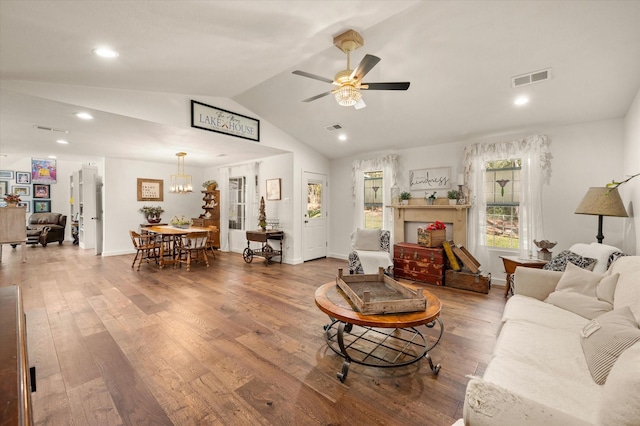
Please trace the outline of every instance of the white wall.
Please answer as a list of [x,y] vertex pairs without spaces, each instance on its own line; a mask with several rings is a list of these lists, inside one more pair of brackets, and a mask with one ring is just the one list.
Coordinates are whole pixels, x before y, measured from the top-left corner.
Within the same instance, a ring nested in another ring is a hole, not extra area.
[[[616,180],[620,181],[628,176],[640,173],[640,89],[626,115],[624,122],[625,129],[623,174],[616,174]],[[625,252],[632,254],[640,254],[640,175],[620,187],[620,193],[626,207],[629,218],[624,220],[624,239],[623,248]]]
[[[576,242],[596,242],[597,216],[574,215],[575,209],[590,186],[602,186],[618,175],[622,167],[624,132],[623,119],[615,119],[575,125],[549,128],[523,134],[516,134],[398,151],[400,174],[397,182],[400,188],[408,188],[408,170],[451,166],[453,180],[462,166],[464,146],[475,143],[509,141],[535,133],[547,134],[551,140],[552,170],[551,184],[543,188],[543,209],[545,233],[544,238],[558,243],[553,252],[558,253]],[[338,215],[345,220],[331,220],[330,252],[333,257],[346,258],[350,250],[349,236],[353,229],[352,217],[355,213],[351,195],[351,164],[354,158],[335,160],[331,162],[332,197],[332,217]],[[624,220],[619,218],[604,218],[604,243],[622,248]],[[493,251],[489,265],[482,265],[484,270],[491,272],[493,283],[504,283],[504,271],[499,255],[512,253],[501,251]],[[369,155],[360,159],[376,157]],[[445,196],[443,190],[438,196]],[[412,194],[417,197],[425,194]]]
[[[202,197],[200,184],[209,178],[203,169],[186,166],[186,173],[193,176],[194,192],[189,194],[175,194],[169,192],[169,176],[177,171],[176,167],[165,164],[110,158],[106,158],[103,180],[104,213],[103,217],[104,235],[103,255],[108,256],[134,252],[129,235],[129,230],[138,230],[140,225],[146,221],[143,214],[138,211],[143,205],[161,205],[165,211],[162,215],[162,222],[167,222],[174,216],[179,216],[183,215],[190,218],[196,218],[203,213],[202,207]],[[162,202],[147,202],[137,201],[137,178],[164,179],[164,193]]]

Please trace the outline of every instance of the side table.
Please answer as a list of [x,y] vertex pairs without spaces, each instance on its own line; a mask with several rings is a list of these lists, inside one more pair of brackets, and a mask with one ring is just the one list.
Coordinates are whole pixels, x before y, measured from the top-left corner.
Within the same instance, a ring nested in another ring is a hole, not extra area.
[[531,268],[542,269],[548,262],[547,260],[533,259],[522,259],[517,256],[499,256],[502,258],[504,267],[506,274],[506,281],[504,297],[508,297],[510,291],[512,291],[511,284],[511,277],[515,272],[516,268],[521,266]]

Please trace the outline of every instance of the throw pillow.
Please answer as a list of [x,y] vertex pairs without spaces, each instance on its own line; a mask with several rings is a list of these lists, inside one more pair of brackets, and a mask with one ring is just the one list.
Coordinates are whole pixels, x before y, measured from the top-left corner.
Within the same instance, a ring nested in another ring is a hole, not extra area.
[[557,291],[550,294],[545,301],[553,305],[581,316],[588,319],[594,319],[612,310],[612,304],[606,301],[598,300],[597,298],[588,296],[572,291]]
[[573,263],[569,263],[557,284],[555,291],[574,291],[590,297],[596,297],[596,288],[598,284],[602,279],[603,275],[586,270],[574,265]]
[[568,250],[565,250],[560,253],[551,259],[542,269],[548,270],[559,271],[564,271],[568,263],[571,263],[584,269],[592,270],[595,265],[597,259],[590,258],[581,256],[575,253]]
[[352,246],[354,250],[380,251],[380,244],[381,230],[375,229],[362,229],[358,228],[353,235]]
[[584,327],[581,338],[581,345],[592,377],[597,384],[604,384],[611,369],[618,358],[625,350],[640,340],[640,328],[630,308],[626,307],[608,312],[591,321]]

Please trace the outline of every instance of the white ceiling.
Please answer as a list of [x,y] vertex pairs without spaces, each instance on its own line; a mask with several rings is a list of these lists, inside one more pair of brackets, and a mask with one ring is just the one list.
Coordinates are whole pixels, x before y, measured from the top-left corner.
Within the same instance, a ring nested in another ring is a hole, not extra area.
[[[0,0],[0,79],[4,82],[16,80],[156,92],[229,98],[331,159],[369,152],[467,140],[483,136],[535,130],[549,126],[623,117],[640,86],[640,1],[287,1],[24,1]],[[75,106],[4,89],[0,90],[0,152],[12,155],[57,154],[59,158],[81,158],[85,156],[107,156],[173,162],[175,151],[188,151],[188,160],[200,166],[242,161],[279,152],[255,143],[237,143],[237,138],[213,136],[210,132],[148,121],[93,109],[96,120],[80,123],[70,114],[95,101],[78,99]],[[346,66],[346,56],[331,44],[334,36],[352,27],[361,33],[366,44],[352,54],[352,69],[367,52],[383,59],[364,79],[369,82],[411,81],[407,92],[362,91],[367,107],[360,110],[338,106],[331,95],[307,104],[300,100],[330,90],[330,84],[290,74],[296,69],[331,78]],[[511,77],[551,67],[552,80],[518,89],[511,88]],[[70,130],[76,142],[64,147],[51,142],[59,136],[32,129],[35,123]],[[90,50],[102,44],[117,48],[121,57],[108,61],[93,56]],[[324,127],[339,122],[349,139],[342,143]],[[513,107],[512,100],[519,94],[528,94],[532,101],[525,107]]]

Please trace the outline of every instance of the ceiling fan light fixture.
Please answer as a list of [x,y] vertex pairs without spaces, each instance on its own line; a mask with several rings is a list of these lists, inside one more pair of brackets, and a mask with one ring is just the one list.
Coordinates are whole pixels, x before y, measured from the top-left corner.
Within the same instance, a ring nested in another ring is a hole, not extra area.
[[353,106],[360,100],[362,96],[360,92],[357,88],[350,84],[345,84],[339,88],[335,92],[335,98],[338,104],[342,106]]

